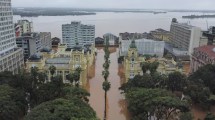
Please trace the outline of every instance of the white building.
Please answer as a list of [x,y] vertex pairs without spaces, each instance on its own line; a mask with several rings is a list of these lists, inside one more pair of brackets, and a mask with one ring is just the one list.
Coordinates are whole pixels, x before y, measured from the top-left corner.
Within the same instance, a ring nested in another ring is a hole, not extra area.
[[0,72],[5,71],[12,71],[13,73],[17,73],[19,68],[20,68],[23,66],[24,62],[23,57],[23,53],[22,49],[18,48],[17,49],[16,43],[14,27],[13,20],[11,2],[11,0],[1,0],[0,3]]
[[115,42],[117,38],[116,36],[110,33],[107,33],[103,35],[103,37],[105,41],[105,44],[108,40],[109,41],[109,45],[115,45]]
[[191,55],[193,53],[193,49],[200,46],[201,44],[200,39],[202,35],[201,28],[189,25],[190,24],[184,23],[179,23],[178,24],[177,19],[173,19],[170,30],[171,36],[170,42],[174,45],[174,47],[187,50],[189,55]]
[[[164,41],[157,41],[146,39],[137,39],[139,40],[135,40],[135,43],[137,47],[138,53],[144,55],[155,55],[159,57],[163,57],[165,44]],[[129,48],[132,41],[130,40],[122,40],[121,42],[120,49],[120,53],[119,51],[120,56],[124,56],[127,55],[128,51]]]
[[33,32],[33,23],[27,20],[18,20],[18,23],[15,24],[15,27],[16,37],[20,37],[22,34],[27,33]]
[[82,46],[86,45],[87,44],[95,44],[95,26],[93,25],[84,25],[80,23],[82,22],[71,22],[71,24],[63,24],[62,27],[62,39],[64,44],[67,44],[67,47],[70,48],[74,47],[77,43]]

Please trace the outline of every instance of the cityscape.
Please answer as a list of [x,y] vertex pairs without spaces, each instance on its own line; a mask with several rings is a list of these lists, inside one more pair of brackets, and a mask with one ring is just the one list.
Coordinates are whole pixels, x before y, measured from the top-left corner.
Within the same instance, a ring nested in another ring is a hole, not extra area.
[[[66,2],[65,6],[57,7],[57,3],[61,6],[61,2],[57,2],[49,5],[48,2],[44,2],[44,6],[37,7],[28,3],[23,0],[23,6],[15,0],[0,0],[0,120],[215,120],[215,17],[215,10],[200,9],[200,0],[197,8],[189,8],[189,2],[184,7],[172,9],[175,5],[165,8],[155,8],[149,9],[136,6],[129,7],[130,0],[125,0],[124,7],[115,8],[117,5],[110,4],[105,0],[107,6],[94,1],[92,7],[86,3],[77,2],[77,7],[68,8]],[[38,2],[32,0],[37,5],[43,5]],[[110,5],[116,6],[113,9]],[[102,5],[97,8],[96,5]]]

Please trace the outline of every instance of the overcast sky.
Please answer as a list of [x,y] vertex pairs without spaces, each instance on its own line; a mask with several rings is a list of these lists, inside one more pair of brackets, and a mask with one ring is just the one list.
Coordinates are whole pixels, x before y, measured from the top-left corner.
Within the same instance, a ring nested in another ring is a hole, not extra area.
[[215,0],[12,0],[12,3],[13,7],[58,7],[85,8],[127,8],[146,9],[192,9],[211,10],[215,10]]

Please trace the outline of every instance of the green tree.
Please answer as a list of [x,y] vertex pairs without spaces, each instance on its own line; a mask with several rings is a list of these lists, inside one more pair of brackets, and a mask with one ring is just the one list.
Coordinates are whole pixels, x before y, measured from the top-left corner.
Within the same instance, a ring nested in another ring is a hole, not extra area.
[[104,70],[103,72],[102,70],[102,74],[105,80],[106,81],[109,76],[109,74],[110,74],[108,70]]
[[149,117],[155,115],[158,120],[164,119],[166,120],[170,120],[176,111],[176,110],[180,110],[182,112],[188,112],[189,110],[189,105],[187,101],[182,101],[178,98],[176,97],[172,94],[165,90],[161,89],[152,89],[140,88],[136,88],[138,89],[133,89],[126,93],[126,98],[128,102],[128,107],[129,111],[133,114],[133,119],[136,120],[148,120]]
[[39,105],[33,109],[32,110],[24,119],[25,120],[77,120],[84,120],[86,119],[91,120],[95,120],[97,119],[95,111],[86,103],[78,99],[66,100],[68,99],[56,99],[56,100],[45,102]]
[[51,80],[53,78],[56,71],[56,67],[52,65],[52,66],[49,67],[49,69],[51,76]]
[[214,115],[211,113],[207,113],[207,114],[204,119],[205,120],[215,120],[215,115]]
[[105,90],[105,104],[104,115],[104,119],[106,120],[106,115],[107,111],[106,113],[107,107],[107,90],[108,92],[111,86],[110,82],[106,81],[104,81],[102,85],[103,87],[104,92]]
[[172,92],[177,91],[183,91],[184,88],[186,84],[186,76],[179,72],[172,72],[174,73],[170,73],[168,76],[167,85],[168,90],[171,90]]
[[142,63],[141,64],[142,72],[145,73],[149,70],[150,63],[148,62],[144,62]]
[[156,72],[159,65],[159,62],[155,61],[155,62],[150,63],[149,68],[150,74],[154,74]]
[[193,120],[194,119],[192,113],[190,112],[184,112],[186,113],[181,113],[180,118],[180,120]]
[[0,117],[1,120],[20,120],[22,116],[26,113],[27,107],[27,102],[25,98],[25,93],[23,91],[15,89],[7,85],[0,85]]

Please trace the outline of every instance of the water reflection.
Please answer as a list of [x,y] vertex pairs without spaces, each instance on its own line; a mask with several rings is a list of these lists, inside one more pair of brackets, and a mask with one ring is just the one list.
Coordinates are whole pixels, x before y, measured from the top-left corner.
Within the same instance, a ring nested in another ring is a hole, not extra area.
[[[121,85],[125,81],[123,71],[123,67],[122,65],[118,65],[117,61],[118,57],[118,48],[110,48],[110,53],[111,51],[110,57],[111,65],[110,63],[110,68],[109,70],[110,74],[108,79],[111,84],[111,88],[107,95],[107,116],[108,120],[129,120],[129,114],[127,110],[127,106],[123,96],[118,89]],[[103,120],[104,110],[104,92],[102,88],[102,84],[104,80],[102,76],[102,72],[103,68],[102,66],[104,62],[104,52],[102,48],[98,48],[97,55],[96,57],[94,66],[91,67],[88,75],[89,81],[87,87],[86,87],[88,91],[89,91],[91,95],[89,99],[90,100],[89,102],[90,104],[96,112],[98,117]]]

